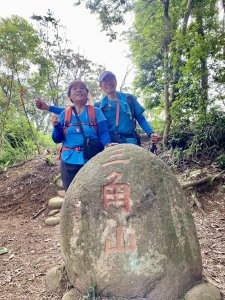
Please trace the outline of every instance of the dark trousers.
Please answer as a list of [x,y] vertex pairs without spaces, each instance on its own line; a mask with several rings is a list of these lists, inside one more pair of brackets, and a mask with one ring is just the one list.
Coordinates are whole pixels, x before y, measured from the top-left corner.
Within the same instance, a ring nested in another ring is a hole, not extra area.
[[63,186],[66,192],[70,184],[73,180],[75,176],[78,172],[83,166],[84,165],[69,164],[62,161],[64,160],[61,160],[60,168],[62,181],[63,182]]

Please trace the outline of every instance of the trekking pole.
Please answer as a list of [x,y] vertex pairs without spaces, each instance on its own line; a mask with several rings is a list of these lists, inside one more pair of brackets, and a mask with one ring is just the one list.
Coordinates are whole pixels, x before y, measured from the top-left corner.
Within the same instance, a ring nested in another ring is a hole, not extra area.
[[155,143],[151,143],[149,150],[149,151],[157,156],[158,155],[157,152],[157,147]]

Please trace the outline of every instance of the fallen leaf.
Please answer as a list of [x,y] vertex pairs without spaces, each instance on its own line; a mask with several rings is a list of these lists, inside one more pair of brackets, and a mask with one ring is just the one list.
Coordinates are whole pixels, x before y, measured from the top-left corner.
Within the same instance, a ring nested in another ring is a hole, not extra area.
[[7,253],[8,253],[8,249],[4,247],[0,247],[0,255]]

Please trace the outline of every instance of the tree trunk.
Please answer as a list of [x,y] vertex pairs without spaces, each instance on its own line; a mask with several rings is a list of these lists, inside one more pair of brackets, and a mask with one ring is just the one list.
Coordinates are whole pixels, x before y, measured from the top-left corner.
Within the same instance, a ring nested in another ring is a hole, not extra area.
[[[205,116],[206,114],[208,103],[208,72],[207,61],[207,57],[203,56],[200,58],[201,64],[201,98],[202,100],[201,113],[203,113]],[[203,21],[201,13],[198,13],[197,17],[197,21],[199,25],[198,32],[198,34],[204,37],[204,34]]]
[[[223,34],[225,31],[225,0],[220,1],[222,2],[223,10],[223,26],[222,29],[223,27],[222,32]],[[223,55],[225,55],[225,47],[223,47]]]
[[188,0],[188,3],[187,8],[184,14],[184,17],[182,29],[182,35],[185,35],[186,34],[187,26],[191,11],[193,6],[193,1],[195,0]]
[[170,34],[170,28],[169,11],[169,7],[170,1],[168,0],[163,0],[164,10],[164,14],[165,34],[166,32],[165,39],[163,49],[165,58],[164,59],[164,70],[165,74],[164,81],[164,101],[165,117],[165,121],[163,137],[163,143],[164,149],[167,145],[169,132],[170,130],[171,121],[170,114],[170,108],[169,81],[168,77],[169,73],[169,66],[168,62],[169,54],[169,44],[171,39]]
[[169,91],[169,84],[166,82],[165,81],[164,88],[164,100],[165,118],[164,130],[163,137],[163,143],[164,149],[166,146],[168,141],[168,137],[170,129],[171,121],[170,112],[170,108]]

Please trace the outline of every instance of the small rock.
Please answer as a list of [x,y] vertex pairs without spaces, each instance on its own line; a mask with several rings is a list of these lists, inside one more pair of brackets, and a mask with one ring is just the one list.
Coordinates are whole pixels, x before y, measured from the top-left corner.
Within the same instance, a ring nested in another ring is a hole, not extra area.
[[59,213],[61,211],[58,209],[54,209],[56,210],[51,210],[48,214],[48,216],[53,216]]
[[60,209],[64,201],[64,199],[59,197],[55,197],[51,198],[48,202],[48,206],[52,208],[59,209]]
[[57,266],[55,267],[54,267],[50,270],[47,272],[46,277],[46,284],[47,288],[50,292],[54,291],[60,286],[60,282],[62,278],[63,272],[63,267],[61,266]]
[[45,224],[49,226],[54,226],[60,223],[60,218],[58,217],[50,217],[45,220]]
[[56,181],[56,185],[61,188],[63,188],[63,184],[61,179],[59,179]]
[[58,196],[63,198],[65,195],[65,191],[64,190],[60,190],[59,192],[58,190]]
[[220,300],[221,298],[220,292],[218,288],[212,284],[210,283],[203,283],[195,286],[185,294],[184,300]]
[[62,299],[63,300],[72,300],[79,299],[80,294],[79,296],[78,293],[75,289],[72,288],[72,289],[65,293]]

